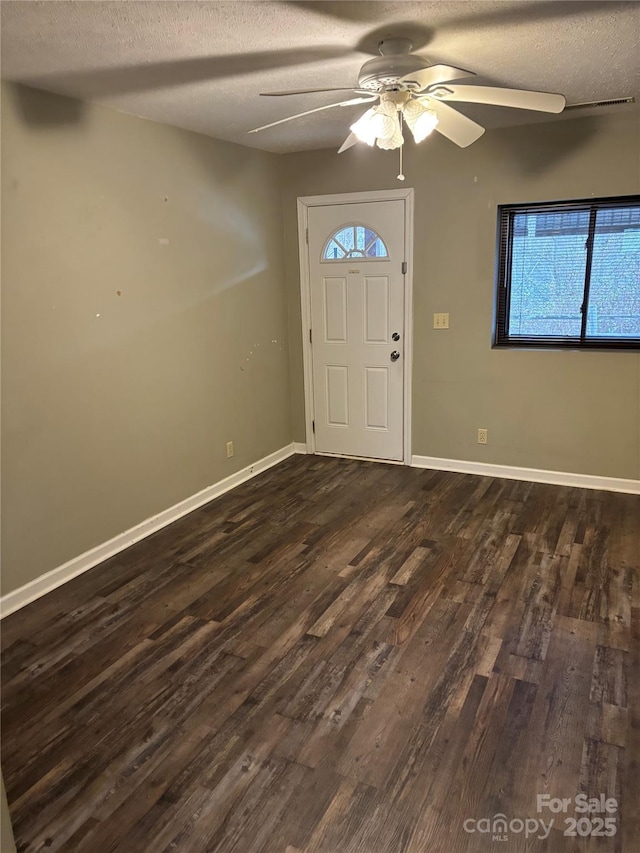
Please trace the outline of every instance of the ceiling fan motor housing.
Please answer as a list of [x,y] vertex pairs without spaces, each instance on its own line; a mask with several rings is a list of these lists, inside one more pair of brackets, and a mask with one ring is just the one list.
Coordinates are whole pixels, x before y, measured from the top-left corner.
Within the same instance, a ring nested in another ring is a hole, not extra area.
[[[410,53],[412,45],[408,39],[390,39],[380,42],[379,49],[381,56],[367,61],[360,70],[358,81],[358,88],[379,92],[391,87],[396,87],[401,79],[405,76],[420,69],[428,67],[429,63],[423,58]],[[404,84],[399,87],[405,89]]]

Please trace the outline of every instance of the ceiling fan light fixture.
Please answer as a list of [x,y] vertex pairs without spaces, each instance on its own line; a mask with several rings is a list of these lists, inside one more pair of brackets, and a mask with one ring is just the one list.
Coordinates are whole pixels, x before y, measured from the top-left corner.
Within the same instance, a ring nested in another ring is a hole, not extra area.
[[435,111],[429,107],[414,100],[410,100],[404,105],[403,114],[405,120],[417,144],[422,141],[433,132],[439,121]]
[[385,144],[397,139],[399,124],[397,118],[397,108],[393,102],[382,100],[379,104],[369,110],[349,128],[361,140],[372,147],[377,141],[378,147],[395,147],[403,143]]

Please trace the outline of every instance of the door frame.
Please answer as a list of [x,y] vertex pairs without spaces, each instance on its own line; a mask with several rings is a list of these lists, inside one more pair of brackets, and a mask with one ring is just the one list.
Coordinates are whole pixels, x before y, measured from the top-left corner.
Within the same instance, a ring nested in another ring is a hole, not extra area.
[[316,447],[313,426],[314,405],[313,394],[312,351],[310,337],[311,321],[310,266],[308,238],[308,212],[311,207],[395,200],[403,200],[405,209],[405,257],[407,268],[404,278],[404,350],[403,423],[403,464],[411,465],[412,366],[413,362],[413,239],[414,217],[414,188],[398,189],[298,197],[297,202],[302,339],[306,446],[306,453],[315,453]]

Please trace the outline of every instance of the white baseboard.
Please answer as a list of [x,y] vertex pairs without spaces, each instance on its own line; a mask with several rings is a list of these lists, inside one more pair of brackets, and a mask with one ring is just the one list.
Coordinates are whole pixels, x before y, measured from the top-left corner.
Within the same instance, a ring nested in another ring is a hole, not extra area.
[[412,467],[425,468],[517,480],[591,489],[640,494],[640,480],[607,477],[574,473],[561,472],[468,461],[413,455],[411,463]]
[[91,549],[0,598],[0,618],[5,617],[114,555],[255,476],[288,458],[296,452],[293,444],[289,444],[226,478],[204,489],[169,508],[143,521],[106,542]]
[[293,442],[293,452],[296,454],[307,454],[307,447],[306,443],[297,442]]

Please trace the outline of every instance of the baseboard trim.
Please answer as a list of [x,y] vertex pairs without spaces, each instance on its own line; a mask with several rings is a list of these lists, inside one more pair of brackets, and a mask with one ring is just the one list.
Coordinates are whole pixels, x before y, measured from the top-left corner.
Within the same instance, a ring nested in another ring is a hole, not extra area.
[[16,611],[102,562],[248,480],[290,457],[295,453],[293,442],[241,470],[206,488],[165,510],[143,521],[106,542],[91,549],[0,598],[0,619]]
[[296,454],[307,454],[307,444],[299,442],[293,442],[293,452]]
[[462,473],[467,473],[485,476],[583,488],[636,494],[640,494],[640,480],[605,477],[601,476],[545,470],[451,459],[413,455],[411,463],[412,467],[425,468]]

